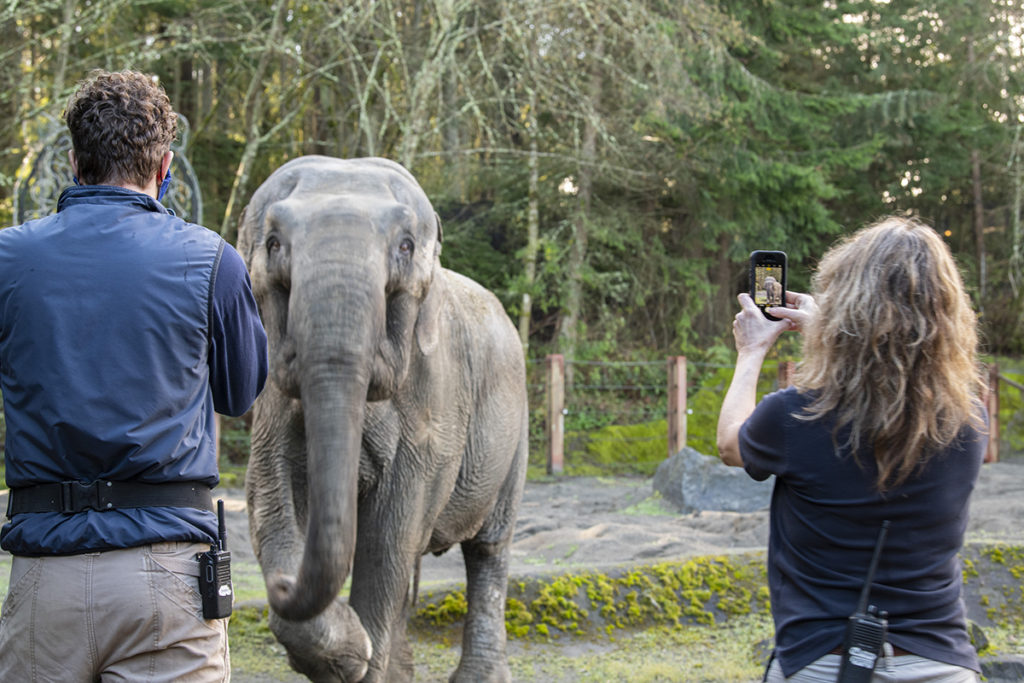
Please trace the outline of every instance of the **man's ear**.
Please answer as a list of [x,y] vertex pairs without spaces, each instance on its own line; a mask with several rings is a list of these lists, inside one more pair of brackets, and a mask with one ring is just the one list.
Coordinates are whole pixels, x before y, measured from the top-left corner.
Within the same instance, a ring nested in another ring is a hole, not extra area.
[[168,150],[164,155],[162,159],[160,169],[158,181],[158,186],[166,176],[171,164],[174,155],[173,151]]
[[77,177],[78,173],[77,163],[77,159],[75,153],[73,149],[68,149],[68,156],[73,176]]

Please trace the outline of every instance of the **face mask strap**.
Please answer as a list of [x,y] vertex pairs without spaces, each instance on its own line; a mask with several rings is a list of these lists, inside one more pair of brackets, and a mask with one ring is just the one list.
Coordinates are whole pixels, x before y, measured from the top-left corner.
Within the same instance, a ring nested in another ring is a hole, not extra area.
[[160,186],[157,197],[158,201],[162,201],[169,187],[172,177],[170,169],[168,169],[167,173]]

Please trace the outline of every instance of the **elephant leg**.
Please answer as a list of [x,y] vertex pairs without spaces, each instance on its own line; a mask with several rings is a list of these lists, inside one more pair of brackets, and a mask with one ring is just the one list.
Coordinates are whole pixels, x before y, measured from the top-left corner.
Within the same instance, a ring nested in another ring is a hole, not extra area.
[[360,501],[359,526],[350,600],[373,644],[373,652],[365,678],[364,683],[403,683],[413,679],[412,655],[406,637],[410,580],[423,534],[422,508],[418,502],[423,495],[413,483],[387,488],[401,493],[385,493],[383,488],[368,494]]
[[507,476],[488,519],[475,537],[461,544],[467,576],[467,613],[463,634],[463,647],[459,665],[450,678],[450,683],[490,682],[506,683],[512,679],[507,661],[506,642],[505,607],[507,594],[509,546],[512,539],[525,480],[528,443],[526,411],[524,407],[518,442]]
[[389,661],[387,683],[403,683],[414,680],[414,666],[413,651],[407,635],[407,626],[410,616],[410,601],[407,597],[401,610],[393,623],[391,631],[391,652]]
[[467,598],[468,610],[464,626],[462,655],[457,669],[450,677],[450,683],[491,682],[507,682],[511,680],[506,653],[505,606],[507,592],[508,558],[507,546],[495,546],[490,544],[468,541],[461,544],[467,575]]

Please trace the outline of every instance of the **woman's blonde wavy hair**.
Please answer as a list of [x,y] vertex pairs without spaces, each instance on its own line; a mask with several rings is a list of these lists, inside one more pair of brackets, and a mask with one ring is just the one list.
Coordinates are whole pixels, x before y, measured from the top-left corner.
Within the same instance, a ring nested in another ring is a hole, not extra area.
[[906,480],[916,468],[941,449],[951,444],[967,422],[983,429],[977,398],[983,385],[977,359],[977,322],[950,250],[934,230],[916,220],[890,217],[856,232],[826,252],[812,281],[819,312],[804,330],[804,359],[793,378],[798,389],[815,393],[802,419],[816,419],[834,412],[837,418],[834,436],[849,426],[849,438],[837,447],[848,447],[855,455],[862,445],[872,445],[878,468],[877,487],[881,492]]

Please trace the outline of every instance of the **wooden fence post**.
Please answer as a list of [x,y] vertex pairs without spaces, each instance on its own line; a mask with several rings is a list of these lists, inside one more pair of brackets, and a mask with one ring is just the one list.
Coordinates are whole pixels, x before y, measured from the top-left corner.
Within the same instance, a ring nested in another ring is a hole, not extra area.
[[671,457],[685,447],[687,438],[687,395],[686,391],[687,379],[687,365],[685,356],[668,357],[668,413],[667,417],[668,425],[668,457]]
[[547,470],[549,474],[561,474],[563,470],[564,456],[564,389],[565,373],[564,356],[560,354],[554,354],[546,356],[547,381],[547,399],[546,424],[548,457]]
[[778,385],[780,390],[790,387],[792,384],[792,378],[795,371],[795,361],[780,361],[778,368]]
[[987,394],[984,401],[989,415],[989,439],[984,462],[998,462],[999,452],[999,369],[997,364],[993,363],[988,366]]

